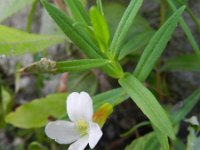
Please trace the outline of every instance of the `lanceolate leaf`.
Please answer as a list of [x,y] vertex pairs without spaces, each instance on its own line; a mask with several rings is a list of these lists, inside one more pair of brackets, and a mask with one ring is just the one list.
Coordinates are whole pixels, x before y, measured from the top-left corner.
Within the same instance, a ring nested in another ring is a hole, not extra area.
[[21,55],[25,53],[31,53],[37,52],[55,44],[60,43],[64,41],[64,37],[63,36],[49,35],[39,35],[27,33],[22,31],[4,26],[0,25],[0,54],[4,54],[8,56],[11,55]]
[[159,145],[158,140],[157,142],[155,134],[156,133],[152,132],[150,133],[149,133],[143,136],[138,138],[132,142],[132,143],[127,146],[126,146],[125,150],[148,150],[146,149],[150,150],[154,150],[158,149]]
[[143,0],[131,0],[131,1],[128,7],[124,13],[122,18],[119,24],[115,33],[112,41],[110,47],[110,51],[111,49],[112,54],[116,56],[116,58],[118,57],[120,50],[121,47],[128,32],[128,31],[132,24],[133,20],[135,17],[139,9],[142,4]]
[[124,44],[120,52],[119,56],[119,60],[120,60],[126,56],[127,55],[133,53],[137,51],[142,50],[150,40],[154,34],[154,31],[146,31],[148,32],[143,32],[134,36],[133,37],[132,39],[128,40],[128,42]]
[[65,0],[65,1],[68,5],[70,8],[70,10],[77,22],[78,21],[80,23],[82,23],[86,25],[89,25],[90,23],[90,21],[89,16],[87,12],[84,8],[80,1],[81,0]]
[[50,15],[54,20],[57,24],[68,37],[82,50],[83,50],[86,55],[90,58],[101,58],[101,57],[98,53],[99,49],[96,46],[92,41],[88,35],[88,33],[83,31],[84,30],[78,30],[81,28],[75,28],[74,23],[71,18],[70,18],[64,14],[64,13],[60,11],[54,6],[48,3],[44,0],[42,0],[43,5]]
[[180,56],[173,58],[167,60],[164,65],[161,69],[163,71],[199,71],[200,73],[200,55],[182,55],[184,56]]
[[191,93],[193,94],[181,102],[180,108],[179,108],[171,113],[171,119],[173,123],[173,125],[175,125],[180,122],[180,121],[186,117],[186,116],[192,109],[200,100],[200,89],[196,89],[198,90],[194,91],[194,93]]
[[105,19],[96,7],[91,7],[90,12],[90,17],[92,24],[95,35],[98,42],[101,47],[102,50],[105,51],[108,49],[108,48],[110,37],[109,29],[107,23]]
[[[180,20],[181,27],[183,28],[183,29],[191,45],[197,54],[200,54],[200,50],[198,45],[190,30],[190,29],[184,20],[182,16]],[[168,3],[171,8],[174,12],[177,10],[176,6],[173,0],[167,0]],[[183,0],[181,0],[181,3],[184,3]]]
[[142,111],[157,128],[173,139],[175,137],[171,122],[170,121],[166,113],[154,96],[147,88],[143,86],[139,80],[132,75],[127,73],[120,79],[119,78],[119,82],[122,87],[128,94],[137,105]]
[[144,81],[150,73],[158,59],[163,51],[173,32],[176,27],[181,15],[185,8],[185,6],[183,6],[172,15],[162,26],[154,35],[147,46],[146,47],[138,63],[134,72],[134,74],[140,81]]
[[84,59],[82,60],[75,60],[67,61],[57,62],[56,65],[56,72],[77,72],[91,69],[103,66],[109,63],[109,61],[108,60],[100,59]]
[[167,135],[163,132],[158,129],[158,128],[153,125],[153,128],[158,141],[159,141],[160,144],[162,148],[162,150],[170,150],[169,145],[169,143]]
[[123,90],[125,89],[120,88],[116,88],[118,89],[114,89],[103,93],[101,93],[93,97],[94,103],[94,108],[96,109],[98,108],[105,103],[108,103],[114,106],[116,106],[125,100],[129,98],[128,97],[125,91]]

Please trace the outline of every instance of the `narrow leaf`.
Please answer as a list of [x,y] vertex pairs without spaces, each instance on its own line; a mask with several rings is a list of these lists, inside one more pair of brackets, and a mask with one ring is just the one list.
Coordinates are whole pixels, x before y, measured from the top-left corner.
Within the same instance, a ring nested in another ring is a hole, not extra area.
[[42,0],[42,3],[45,8],[49,14],[54,20],[57,24],[62,30],[77,46],[90,58],[101,58],[101,57],[98,53],[99,49],[96,46],[87,35],[87,32],[85,32],[79,28],[75,28],[74,23],[71,18],[70,18],[64,14],[64,13],[60,11],[54,6],[48,3],[44,0]]
[[90,17],[94,31],[96,38],[102,50],[105,51],[107,50],[109,44],[110,36],[109,29],[106,21],[105,18],[104,18],[96,7],[91,7],[90,12]]
[[142,4],[143,0],[131,0],[131,1],[128,7],[124,13],[115,33],[112,41],[110,47],[110,49],[113,54],[117,58],[120,52],[120,49],[123,44],[125,38],[130,28],[135,17],[138,12],[139,9]]
[[91,69],[101,67],[109,63],[109,61],[108,60],[100,59],[84,59],[82,60],[77,60],[65,61],[57,62],[56,65],[56,72],[77,72]]
[[101,0],[97,0],[96,2],[97,8],[101,14],[103,17],[104,15],[104,14],[102,2]]
[[119,82],[122,87],[128,94],[137,105],[142,111],[157,128],[165,133],[170,137],[171,137],[173,140],[175,136],[174,133],[171,123],[166,113],[154,96],[148,89],[141,84],[141,82],[132,75],[127,73],[120,79],[119,78]]
[[200,89],[196,89],[198,90],[194,91],[194,93],[192,93],[192,95],[188,97],[184,100],[183,101],[182,103],[181,101],[181,107],[178,109],[172,112],[170,116],[171,116],[171,119],[173,123],[173,125],[175,125],[185,118],[186,116],[194,107],[199,102],[200,98]]
[[120,52],[119,56],[119,60],[120,60],[129,54],[130,54],[143,49],[147,44],[150,40],[154,34],[154,31],[146,31],[148,32],[143,32],[134,36],[133,37],[132,39],[128,40],[128,42],[124,44]]
[[185,8],[185,6],[183,6],[172,15],[162,26],[154,35],[147,46],[146,47],[138,63],[134,72],[134,74],[140,81],[144,81],[148,76],[153,68],[158,59],[166,46],[168,41],[169,41],[172,34],[176,27],[181,15]]
[[4,54],[8,56],[13,55],[21,55],[27,53],[31,53],[37,52],[44,49],[56,44],[60,43],[64,41],[64,37],[63,36],[49,35],[40,35],[27,33],[16,29],[0,25],[0,54]]
[[200,56],[198,55],[182,55],[184,56],[180,56],[173,58],[169,59],[165,62],[164,66],[162,66],[161,70],[164,71],[200,71]]
[[[185,33],[192,47],[196,53],[196,54],[200,54],[200,50],[198,45],[193,35],[190,30],[190,29],[187,24],[184,20],[183,17],[181,17],[180,22],[181,26]],[[167,0],[168,3],[171,8],[174,12],[177,11],[176,5],[174,4],[173,0]]]
[[169,145],[169,143],[167,135],[163,132],[158,129],[158,128],[153,125],[153,128],[158,141],[159,141],[160,144],[162,148],[162,150],[170,150]]
[[70,8],[70,10],[73,15],[73,16],[77,22],[78,21],[80,23],[82,23],[86,25],[90,25],[90,21],[89,16],[87,12],[81,3],[80,0],[65,0],[65,1],[68,5]]
[[157,140],[156,139],[155,133],[154,132],[150,132],[152,133],[149,133],[143,136],[138,138],[131,142],[131,144],[130,144],[127,146],[126,146],[125,150],[148,150],[146,149],[151,150],[156,150],[159,146],[159,144]]
[[96,109],[98,108],[105,103],[108,103],[114,106],[116,106],[125,100],[129,98],[128,97],[124,90],[121,88],[116,88],[118,89],[113,89],[109,91],[102,93],[99,94],[93,97],[94,103],[94,108]]

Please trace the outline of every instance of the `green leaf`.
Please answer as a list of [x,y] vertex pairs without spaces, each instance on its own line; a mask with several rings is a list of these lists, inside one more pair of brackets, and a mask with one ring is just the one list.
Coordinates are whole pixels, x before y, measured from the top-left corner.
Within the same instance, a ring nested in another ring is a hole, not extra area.
[[[180,20],[180,22],[181,26],[185,33],[193,49],[195,50],[196,54],[200,54],[200,50],[198,45],[193,35],[190,30],[190,29],[184,20],[182,16]],[[171,8],[174,12],[177,11],[176,5],[174,4],[173,0],[167,0],[168,3]],[[184,1],[180,0],[182,1],[181,3]]]
[[143,136],[138,138],[131,143],[130,145],[126,146],[125,150],[154,150],[158,149],[159,145],[158,140],[157,142],[155,134],[156,133],[152,132],[150,133],[149,133]]
[[119,78],[119,82],[122,87],[128,94],[137,105],[142,111],[157,128],[162,131],[166,134],[171,138],[174,139],[175,137],[171,122],[170,121],[166,113],[154,96],[147,88],[142,85],[140,81],[132,75],[127,73],[120,79]]
[[176,27],[181,15],[185,8],[185,6],[183,6],[172,15],[161,27],[154,35],[147,46],[146,47],[138,63],[134,72],[134,74],[140,81],[144,81],[148,76],[153,68],[158,59],[166,46],[168,41],[169,41],[172,34]]
[[91,69],[101,67],[109,63],[109,61],[104,59],[83,59],[81,60],[72,60],[66,61],[56,62],[56,72],[77,72]]
[[113,89],[109,91],[102,93],[99,94],[93,97],[94,103],[94,108],[95,110],[101,106],[105,103],[108,103],[114,106],[116,106],[127,99],[128,99],[128,97],[125,91],[121,88],[116,88],[118,89]]
[[138,130],[138,128],[145,126],[151,125],[150,124],[150,122],[149,121],[145,121],[143,122],[142,122],[132,127],[131,129],[124,133],[119,136],[123,137],[128,136],[133,134],[134,131]]
[[11,124],[17,127],[24,128],[30,128],[41,127],[48,123],[48,117],[54,117],[56,118],[62,116],[66,111],[65,105],[66,101],[66,94],[54,94],[50,95],[47,95],[49,96],[43,98],[37,99],[31,102],[25,104],[17,108],[15,112],[12,112],[7,115],[5,121],[6,119],[6,122]]
[[179,56],[174,58],[168,59],[163,66],[162,65],[161,71],[200,71],[200,55],[182,55],[184,56]]
[[139,34],[137,34],[134,36],[133,37],[133,38],[127,41],[128,42],[124,44],[120,52],[119,56],[119,60],[120,60],[126,56],[126,55],[130,54],[139,50],[141,50],[145,47],[152,37],[154,35],[154,31],[145,31],[147,32],[143,32]]
[[96,0],[97,9],[98,9],[102,16],[104,16],[104,14],[102,2],[101,0]]
[[91,94],[89,95],[94,95],[96,93],[98,86],[98,82],[97,78],[93,72],[91,71],[85,71],[87,72],[75,73],[71,73],[67,74],[69,75],[68,77],[67,88],[68,92],[78,91],[77,92],[85,91],[89,93]]
[[49,14],[57,24],[68,37],[90,58],[101,58],[101,55],[99,54],[99,50],[96,46],[94,42],[91,39],[89,34],[83,30],[79,28],[76,28],[74,25],[75,22],[71,21],[73,20],[67,16],[62,12],[59,10],[54,6],[48,3],[44,0],[42,0],[42,3],[45,8]]
[[158,129],[158,128],[153,125],[153,128],[158,141],[159,141],[160,144],[162,148],[162,150],[170,150],[168,138],[166,134]]
[[30,4],[34,1],[32,0],[0,0],[0,22],[4,21],[7,18],[17,12],[23,8],[28,5],[32,5]]
[[5,114],[8,112],[10,103],[11,103],[12,98],[9,92],[6,91],[6,90],[2,88],[2,97],[3,111]]
[[110,49],[113,55],[117,58],[120,52],[120,50],[123,44],[125,38],[132,24],[133,20],[135,17],[139,9],[142,4],[143,0],[131,0],[131,1],[128,7],[124,13],[115,33],[112,41],[110,47]]
[[76,21],[79,21],[77,22],[82,23],[86,25],[90,25],[90,21],[89,16],[87,12],[80,1],[81,0],[65,0],[65,1],[68,5],[70,8],[70,10],[72,14]]
[[109,29],[107,23],[105,19],[96,7],[95,8],[94,6],[90,8],[90,17],[94,31],[96,38],[102,50],[104,51],[108,50],[109,40],[110,42],[110,36]]
[[28,146],[28,150],[48,150],[48,148],[44,146],[37,142],[33,142]]
[[13,55],[21,55],[25,53],[28,53],[33,52],[31,53],[37,52],[53,45],[60,43],[64,41],[64,37],[63,36],[45,35],[40,35],[27,33],[22,31],[4,26],[0,25],[0,54],[4,54],[8,56]]
[[185,118],[185,117],[194,107],[199,102],[200,98],[200,89],[198,89],[192,93],[191,96],[187,97],[185,100],[184,99],[182,103],[181,101],[181,107],[178,109],[172,112],[170,116],[171,116],[171,121],[172,119],[173,125],[175,125],[179,123],[179,122]]

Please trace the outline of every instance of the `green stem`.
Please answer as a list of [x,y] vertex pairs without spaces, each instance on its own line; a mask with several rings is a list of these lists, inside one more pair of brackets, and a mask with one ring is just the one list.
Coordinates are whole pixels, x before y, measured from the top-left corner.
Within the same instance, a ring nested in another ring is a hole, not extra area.
[[35,13],[37,6],[37,5],[39,1],[40,0],[35,0],[32,5],[32,7],[30,13],[29,13],[27,22],[26,27],[26,31],[29,32],[30,32],[31,26],[33,21],[33,17]]
[[161,25],[165,22],[165,18],[166,6],[166,0],[161,0],[161,4],[160,15],[160,26],[163,26]]
[[0,75],[0,110],[3,110],[3,103],[2,90],[2,80]]

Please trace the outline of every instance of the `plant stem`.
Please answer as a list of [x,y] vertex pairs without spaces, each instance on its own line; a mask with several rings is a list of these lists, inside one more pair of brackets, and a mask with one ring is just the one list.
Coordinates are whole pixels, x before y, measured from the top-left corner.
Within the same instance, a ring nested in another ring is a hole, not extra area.
[[29,32],[30,32],[32,23],[33,21],[33,17],[37,7],[37,5],[39,1],[40,0],[35,0],[32,5],[31,11],[29,13],[27,22],[26,27],[26,31]]

